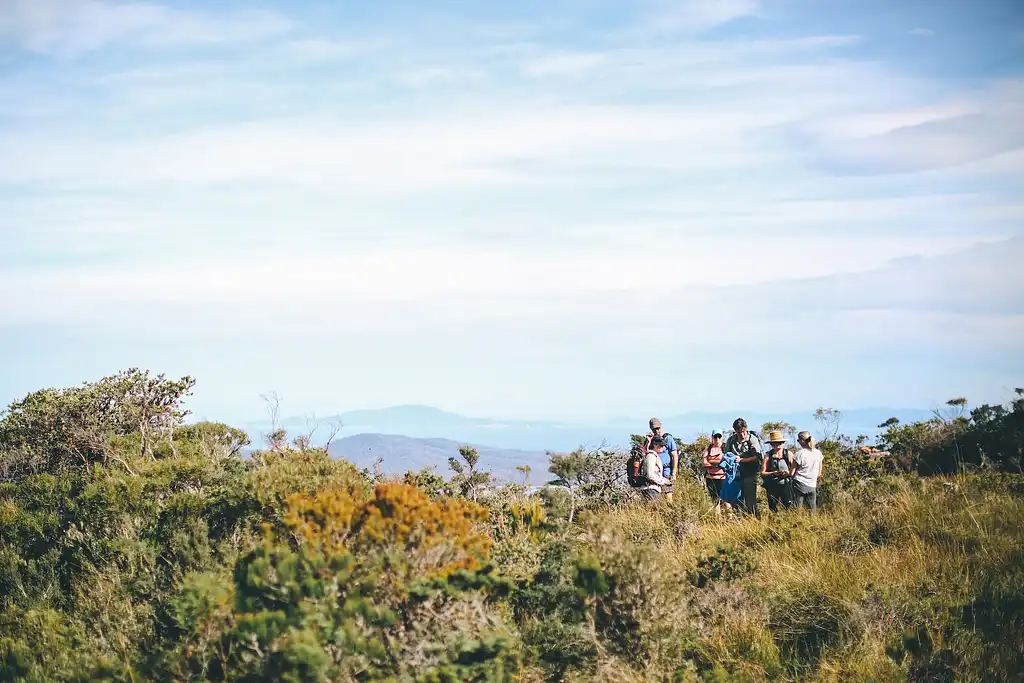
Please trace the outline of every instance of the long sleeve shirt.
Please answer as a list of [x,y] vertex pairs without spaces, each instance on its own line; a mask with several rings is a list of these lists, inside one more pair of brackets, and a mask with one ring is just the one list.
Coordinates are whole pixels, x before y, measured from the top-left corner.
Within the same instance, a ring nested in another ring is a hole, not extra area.
[[669,479],[664,476],[662,470],[662,462],[660,456],[654,451],[648,451],[645,460],[645,475],[650,482],[654,482],[644,488],[651,489],[656,489],[660,490],[660,487],[671,483]]

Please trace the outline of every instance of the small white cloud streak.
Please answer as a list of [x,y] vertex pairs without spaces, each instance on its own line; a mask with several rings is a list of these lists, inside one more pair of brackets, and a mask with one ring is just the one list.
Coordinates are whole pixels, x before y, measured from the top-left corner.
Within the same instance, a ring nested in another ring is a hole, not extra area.
[[736,19],[757,15],[760,3],[756,0],[664,0],[656,4],[657,8],[641,25],[641,31],[652,33],[677,32],[697,32],[724,24]]
[[78,56],[118,42],[125,42],[138,46],[158,48],[175,45],[232,43],[253,41],[279,35],[291,29],[292,23],[278,14],[259,10],[237,13],[221,18],[171,9],[163,5],[143,2],[113,2],[105,0],[7,0],[0,16],[0,43],[12,42],[36,53],[66,57]]
[[723,67],[740,71],[768,60],[777,68],[779,61],[790,61],[811,56],[820,57],[823,50],[849,46],[861,41],[858,35],[819,35],[799,38],[687,43],[683,46],[652,48],[627,47],[588,52],[546,51],[537,46],[523,45],[517,52],[521,58],[520,69],[527,76],[537,78],[566,76],[581,77],[643,77],[645,81],[674,74],[678,78],[681,74],[687,79],[696,78],[699,85],[702,73],[691,71],[695,66],[719,76]]

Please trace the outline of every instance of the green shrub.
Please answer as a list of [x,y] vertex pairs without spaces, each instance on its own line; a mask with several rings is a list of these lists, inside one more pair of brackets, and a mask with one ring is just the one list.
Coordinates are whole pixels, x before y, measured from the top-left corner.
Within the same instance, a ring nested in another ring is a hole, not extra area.
[[719,545],[713,553],[699,559],[695,568],[689,572],[688,577],[691,584],[699,588],[703,588],[715,581],[733,581],[747,576],[756,569],[756,561],[748,550],[741,547],[737,548]]

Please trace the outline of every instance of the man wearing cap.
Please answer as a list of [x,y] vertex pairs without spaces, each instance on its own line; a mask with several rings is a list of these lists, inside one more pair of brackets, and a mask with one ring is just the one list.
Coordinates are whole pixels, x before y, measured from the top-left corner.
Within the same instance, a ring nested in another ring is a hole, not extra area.
[[661,452],[661,458],[663,465],[663,476],[669,481],[667,485],[662,486],[662,490],[668,503],[672,503],[673,484],[675,480],[678,466],[678,453],[677,446],[671,435],[664,432],[660,420],[653,416],[649,421],[650,432],[648,436],[648,441],[660,438],[664,440],[665,450]]
[[762,468],[763,448],[759,439],[755,434],[749,431],[746,421],[742,418],[737,418],[733,424],[733,433],[726,442],[725,451],[734,453],[738,456],[743,504],[747,512],[758,518],[759,514],[757,499],[757,480]]

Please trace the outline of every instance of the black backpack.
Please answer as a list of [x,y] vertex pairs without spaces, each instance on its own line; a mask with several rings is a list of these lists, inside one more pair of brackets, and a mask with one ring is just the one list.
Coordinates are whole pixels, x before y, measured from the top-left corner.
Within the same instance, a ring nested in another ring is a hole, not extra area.
[[644,475],[645,468],[644,464],[651,440],[646,438],[643,444],[633,444],[629,456],[626,461],[626,470],[627,480],[630,486],[634,488],[639,488],[651,485],[653,483]]

